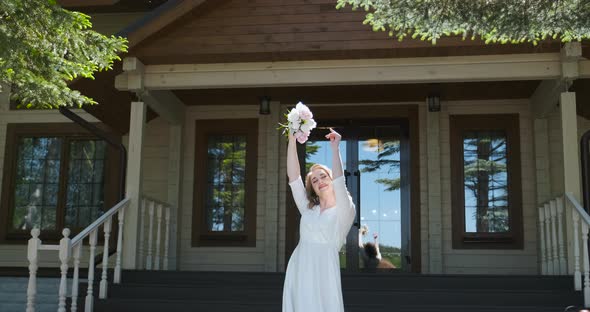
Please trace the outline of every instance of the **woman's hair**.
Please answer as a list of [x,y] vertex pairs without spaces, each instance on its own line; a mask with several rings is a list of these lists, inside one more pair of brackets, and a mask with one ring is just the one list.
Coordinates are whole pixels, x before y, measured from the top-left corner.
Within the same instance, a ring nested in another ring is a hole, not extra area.
[[368,242],[364,244],[364,250],[368,258],[377,258],[377,250],[375,244],[371,243],[372,242]]
[[306,194],[309,201],[309,209],[312,209],[314,205],[319,205],[319,198],[317,194],[315,192],[312,185],[311,178],[312,172],[317,169],[321,169],[322,170],[332,179],[332,174],[331,170],[327,167],[323,165],[319,164],[314,164],[310,169],[306,176],[305,181]]

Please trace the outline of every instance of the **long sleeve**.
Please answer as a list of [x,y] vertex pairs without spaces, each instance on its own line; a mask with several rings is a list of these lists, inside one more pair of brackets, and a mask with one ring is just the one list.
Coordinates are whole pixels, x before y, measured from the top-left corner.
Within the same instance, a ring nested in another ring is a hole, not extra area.
[[351,197],[348,192],[346,188],[345,179],[343,175],[339,177],[334,179],[333,182],[333,187],[335,192],[336,200],[336,209],[338,209],[337,214],[338,214],[337,233],[339,240],[339,248],[345,241],[348,233],[354,220],[356,214],[355,207]]
[[293,197],[297,207],[301,214],[308,210],[309,205],[309,201],[307,198],[305,187],[300,175],[299,177],[289,183],[292,191]]

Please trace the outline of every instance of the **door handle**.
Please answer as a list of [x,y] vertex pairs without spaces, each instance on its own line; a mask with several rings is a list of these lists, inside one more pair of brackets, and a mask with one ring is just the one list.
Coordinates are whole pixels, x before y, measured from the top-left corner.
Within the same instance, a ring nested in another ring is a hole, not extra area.
[[361,194],[361,174],[359,170],[356,170],[353,175],[358,178],[357,179],[357,185],[356,200],[356,204],[355,202],[357,212],[356,221],[353,225],[357,227],[358,228],[360,228],[361,208],[361,202],[360,198]]

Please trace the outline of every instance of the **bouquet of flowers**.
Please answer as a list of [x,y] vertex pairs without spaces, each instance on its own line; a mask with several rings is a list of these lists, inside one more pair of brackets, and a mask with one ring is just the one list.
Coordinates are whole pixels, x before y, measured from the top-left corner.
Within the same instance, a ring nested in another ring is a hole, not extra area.
[[279,129],[283,129],[283,134],[290,135],[288,134],[293,134],[297,141],[301,144],[305,143],[307,141],[311,131],[317,125],[313,118],[313,114],[307,106],[300,102],[291,110],[285,115],[287,119],[287,123],[283,124],[279,123]]

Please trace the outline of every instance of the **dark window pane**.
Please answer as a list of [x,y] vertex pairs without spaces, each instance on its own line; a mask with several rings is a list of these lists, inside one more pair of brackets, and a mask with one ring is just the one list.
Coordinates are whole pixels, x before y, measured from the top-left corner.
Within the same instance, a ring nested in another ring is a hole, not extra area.
[[209,230],[214,231],[237,232],[244,231],[244,220],[245,202],[244,198],[245,188],[246,136],[211,136],[208,138],[207,177],[207,189],[205,201],[206,213],[207,218],[206,222]]
[[36,227],[46,230],[56,230],[57,190],[59,178],[62,138],[32,138],[18,138],[17,143],[17,173],[15,181],[13,214],[12,215],[12,229],[29,230]]
[[501,131],[470,131],[463,134],[463,158],[465,213],[465,231],[469,233],[502,233],[510,231],[509,225],[508,186],[507,159],[507,143],[506,134]]
[[104,163],[106,156],[106,142],[98,140],[77,140],[70,142],[70,148],[66,206],[66,226],[74,228],[82,228],[87,226],[101,214],[104,208]]

